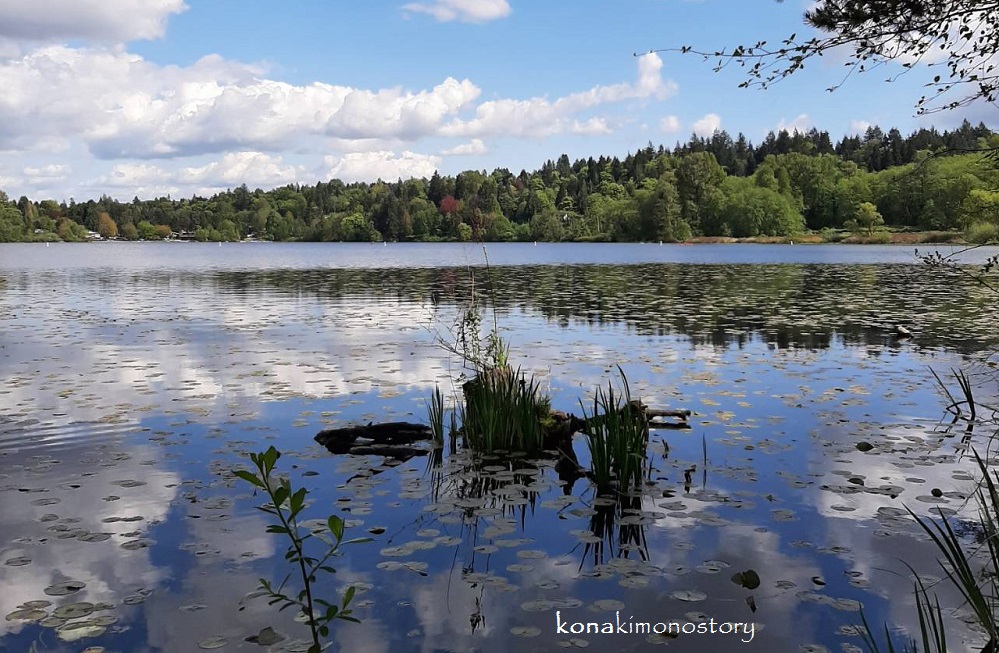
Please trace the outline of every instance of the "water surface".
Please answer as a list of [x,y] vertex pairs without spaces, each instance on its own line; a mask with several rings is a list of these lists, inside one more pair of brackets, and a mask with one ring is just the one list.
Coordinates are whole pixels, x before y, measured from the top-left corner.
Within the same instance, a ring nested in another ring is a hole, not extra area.
[[[934,550],[906,519],[904,509],[963,511],[971,484],[964,432],[940,421],[944,405],[928,370],[981,369],[997,342],[995,299],[959,272],[930,272],[905,247],[847,246],[488,245],[475,245],[98,243],[86,245],[0,245],[0,515],[1,614],[9,615],[29,601],[49,601],[45,613],[82,601],[98,608],[57,631],[26,618],[0,621],[2,649],[190,651],[221,636],[225,650],[259,650],[244,639],[268,625],[298,639],[305,629],[259,600],[240,605],[260,577],[283,578],[283,543],[267,533],[257,497],[231,475],[250,452],[278,445],[292,480],[313,490],[309,517],[345,516],[353,536],[384,528],[373,543],[355,545],[338,561],[336,581],[322,588],[330,595],[355,583],[358,624],[340,624],[333,637],[342,651],[555,649],[586,644],[644,651],[659,642],[640,635],[558,635],[554,613],[575,621],[622,619],[755,622],[755,639],[743,645],[730,635],[683,636],[668,643],[673,650],[856,650],[860,603],[870,621],[915,629],[910,582],[899,559],[935,575]],[[462,362],[439,347],[472,297],[491,307],[516,363],[538,376],[556,408],[577,413],[597,384],[617,383],[620,364],[635,394],[652,406],[692,408],[692,430],[654,433],[649,490],[618,507],[615,524],[584,479],[563,487],[550,460],[480,462],[450,450],[435,470],[423,456],[395,465],[373,457],[332,456],[311,441],[318,429],[366,421],[426,420],[425,400],[436,383],[451,394]],[[730,581],[733,572],[758,571],[762,586],[749,591]],[[953,641],[976,642],[955,615]],[[917,337],[899,342],[893,325],[906,324]],[[71,626],[102,615],[92,631]]]

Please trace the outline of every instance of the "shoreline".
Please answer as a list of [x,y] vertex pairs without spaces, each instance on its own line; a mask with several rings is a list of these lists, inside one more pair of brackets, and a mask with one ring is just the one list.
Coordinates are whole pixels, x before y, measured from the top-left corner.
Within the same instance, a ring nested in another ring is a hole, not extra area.
[[[824,244],[843,245],[941,245],[974,246],[972,242],[966,241],[964,232],[931,231],[896,232],[879,231],[870,236],[851,233],[834,232],[831,236],[816,232],[801,234],[792,237],[784,236],[728,237],[724,236],[699,236],[678,242],[659,241],[658,244],[682,245],[753,244],[820,245]],[[47,240],[23,240],[10,243],[33,244],[66,243],[148,242],[155,243],[225,243],[229,244],[248,243],[342,243],[346,242],[362,244],[369,241],[314,241],[294,240],[277,241],[253,238],[248,238],[235,241],[202,241],[186,238],[168,238],[148,240],[104,239],[93,238],[79,241]],[[476,243],[489,244],[512,243],[528,243],[533,241],[509,241],[410,240],[406,241],[370,241],[374,244],[443,243]],[[582,239],[584,240],[538,241],[533,243],[556,244],[562,243],[583,244],[627,244],[656,243],[656,241],[619,241]]]

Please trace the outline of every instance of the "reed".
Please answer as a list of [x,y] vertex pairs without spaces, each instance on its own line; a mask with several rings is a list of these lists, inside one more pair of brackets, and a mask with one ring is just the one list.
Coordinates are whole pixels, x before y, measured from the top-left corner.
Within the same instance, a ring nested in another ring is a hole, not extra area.
[[642,484],[647,459],[648,427],[644,412],[638,403],[632,401],[626,376],[619,366],[623,387],[621,392],[616,392],[612,384],[608,383],[607,389],[598,388],[594,399],[592,411],[588,417],[586,407],[580,402],[586,424],[584,429],[591,458],[591,476],[599,491],[603,492],[614,489],[623,494]]
[[443,447],[445,430],[444,423],[445,408],[443,395],[440,389],[439,385],[435,385],[435,390],[430,400],[426,402],[428,413],[428,419],[434,445],[435,449],[439,449]]
[[541,393],[538,381],[532,376],[529,380],[524,378],[520,370],[514,371],[506,366],[483,370],[464,387],[464,405],[459,408],[465,446],[477,452],[492,453],[500,450],[533,453],[537,453],[543,448],[544,436],[542,420],[549,411],[549,400]]

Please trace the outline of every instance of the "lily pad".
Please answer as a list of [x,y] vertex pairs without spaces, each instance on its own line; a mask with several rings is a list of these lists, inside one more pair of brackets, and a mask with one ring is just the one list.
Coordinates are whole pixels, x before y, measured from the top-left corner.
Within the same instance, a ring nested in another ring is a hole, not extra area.
[[673,598],[687,602],[696,602],[705,600],[707,598],[707,594],[698,590],[677,590],[672,593]]
[[98,637],[102,635],[106,632],[106,627],[89,621],[75,622],[64,624],[56,628],[56,634],[62,641],[71,642],[90,637]]
[[33,622],[38,621],[46,617],[48,613],[43,610],[27,608],[16,610],[6,615],[6,621],[20,621]]
[[541,634],[541,629],[533,626],[515,626],[510,629],[511,634],[521,637],[535,637]]
[[72,580],[48,586],[43,591],[46,595],[53,596],[63,596],[73,594],[81,590],[87,586],[85,582]]
[[257,644],[261,646],[269,646],[285,640],[286,636],[276,631],[271,627],[268,626],[260,630],[258,634],[247,637],[245,641]]
[[202,639],[198,643],[199,648],[208,650],[221,648],[227,645],[228,641],[226,637],[217,635]]
[[61,606],[52,611],[54,617],[65,619],[75,619],[85,617],[94,612],[94,604],[87,602],[79,602]]

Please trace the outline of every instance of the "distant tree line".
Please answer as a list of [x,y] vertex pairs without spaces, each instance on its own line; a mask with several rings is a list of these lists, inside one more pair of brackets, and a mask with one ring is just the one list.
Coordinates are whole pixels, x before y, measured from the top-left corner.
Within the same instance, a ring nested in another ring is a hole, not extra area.
[[967,122],[951,132],[923,128],[904,138],[897,129],[868,128],[863,136],[847,136],[834,144],[826,131],[771,132],[758,146],[720,130],[708,138],[695,136],[671,149],[651,144],[622,159],[604,156],[571,162],[565,154],[532,172],[501,169],[402,181],[347,184],[337,180],[251,192],[245,185],[205,198],[118,201],[107,196],[85,202],[32,201],[23,196],[14,203],[0,190],[0,241],[82,240],[95,233],[105,238],[153,240],[181,235],[197,240],[230,241],[246,238],[313,241],[510,240],[681,241],[694,236],[791,236],[807,230],[850,228],[869,231],[882,224],[931,230],[984,228],[987,233],[999,233],[999,172],[995,161],[966,151],[999,146],[999,136],[983,125],[974,126]]

